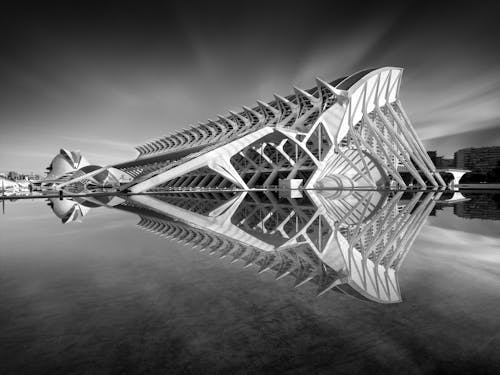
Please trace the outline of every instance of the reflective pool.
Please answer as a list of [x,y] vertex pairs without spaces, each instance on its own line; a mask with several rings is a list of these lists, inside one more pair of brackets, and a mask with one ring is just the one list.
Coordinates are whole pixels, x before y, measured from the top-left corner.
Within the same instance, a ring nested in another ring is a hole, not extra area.
[[310,191],[294,196],[270,192],[192,192],[152,195],[4,200],[4,214],[0,216],[0,346],[2,374],[137,373],[235,374],[240,373],[368,373],[499,372],[500,254],[500,194],[463,192]]

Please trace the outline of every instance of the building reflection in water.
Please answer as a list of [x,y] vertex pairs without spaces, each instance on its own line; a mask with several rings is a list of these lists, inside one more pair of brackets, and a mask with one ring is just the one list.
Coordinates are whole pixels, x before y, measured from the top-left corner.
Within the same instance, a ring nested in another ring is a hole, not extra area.
[[125,197],[112,196],[79,198],[75,200],[63,199],[52,199],[49,204],[55,213],[64,223],[77,220],[93,207],[107,206],[133,213],[141,217],[137,225],[145,230],[221,257],[227,257],[246,266],[256,265],[260,272],[274,272],[276,279],[287,277],[294,278],[296,287],[309,282],[317,285],[317,294],[321,295],[331,290],[351,295],[357,298],[382,303],[395,303],[401,301],[401,293],[398,281],[398,272],[413,242],[441,194],[433,192],[343,191],[304,191],[300,198],[280,197],[275,192],[180,192],[157,195],[136,195]]

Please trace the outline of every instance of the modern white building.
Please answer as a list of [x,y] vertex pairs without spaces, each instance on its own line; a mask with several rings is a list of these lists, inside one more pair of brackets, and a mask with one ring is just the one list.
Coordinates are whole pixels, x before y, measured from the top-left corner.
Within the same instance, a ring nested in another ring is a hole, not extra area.
[[80,151],[70,151],[65,149],[61,149],[57,155],[53,159],[50,164],[47,168],[48,173],[45,179],[48,180],[59,180],[65,177],[69,177],[74,172],[86,166],[91,164],[82,156]]
[[82,156],[80,151],[69,151],[65,149],[61,149],[59,153],[53,159],[47,169],[48,173],[45,179],[37,184],[48,186],[53,184],[57,189],[66,186],[79,190],[85,190],[90,187],[110,187],[119,188],[121,185],[132,182],[133,178],[125,172],[111,166],[102,167],[90,164],[85,157]]
[[[256,105],[203,122],[155,139],[136,147],[139,154],[138,159],[103,168],[116,168],[126,173],[134,179],[121,187],[135,193],[165,189],[208,188],[223,188],[234,187],[246,190],[278,186],[280,180],[300,180],[300,187],[308,188],[406,188],[404,174],[410,175],[413,187],[447,187],[417,136],[399,99],[399,90],[403,72],[401,68],[385,67],[362,71],[328,83],[317,78],[315,87],[308,90],[294,89],[294,93],[285,97],[278,95],[269,103],[258,101]],[[75,181],[70,180],[59,186],[62,188]],[[101,171],[93,171],[89,176]]]

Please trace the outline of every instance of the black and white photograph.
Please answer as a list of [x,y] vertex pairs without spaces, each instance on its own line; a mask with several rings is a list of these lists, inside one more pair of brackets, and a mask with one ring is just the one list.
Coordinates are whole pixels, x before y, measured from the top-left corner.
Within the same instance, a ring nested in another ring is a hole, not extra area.
[[500,3],[496,1],[250,1],[44,1],[8,1],[0,6],[0,375],[154,375],[500,374]]

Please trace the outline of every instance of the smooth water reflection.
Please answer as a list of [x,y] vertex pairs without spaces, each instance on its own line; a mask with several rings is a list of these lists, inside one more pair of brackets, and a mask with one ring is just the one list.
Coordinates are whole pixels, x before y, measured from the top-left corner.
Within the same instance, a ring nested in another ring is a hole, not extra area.
[[294,280],[294,286],[298,287],[310,281],[318,286],[317,294],[321,295],[331,290],[346,293],[360,299],[366,299],[382,303],[401,302],[401,296],[397,273],[404,259],[427,217],[443,193],[372,191],[309,191],[299,194],[298,198],[280,197],[274,191],[259,192],[182,192],[160,195],[140,195],[125,197],[87,197],[76,200],[51,198],[49,204],[56,215],[65,223],[78,220],[92,208],[102,206],[111,207],[138,215],[140,219],[137,226],[148,231],[220,257],[230,257],[233,262],[242,261],[245,268],[256,264],[259,273],[270,270],[279,279],[290,275]]
[[311,191],[299,198],[281,197],[274,193],[181,193],[152,196],[92,197],[59,200],[7,202],[6,214],[1,216],[2,298],[1,331],[2,373],[158,373],[300,373],[311,370],[320,373],[384,370],[391,373],[478,370],[494,372],[500,365],[494,351],[498,343],[499,221],[455,216],[463,212],[480,212],[473,196],[463,195],[468,201],[453,200],[453,194],[432,193]]

